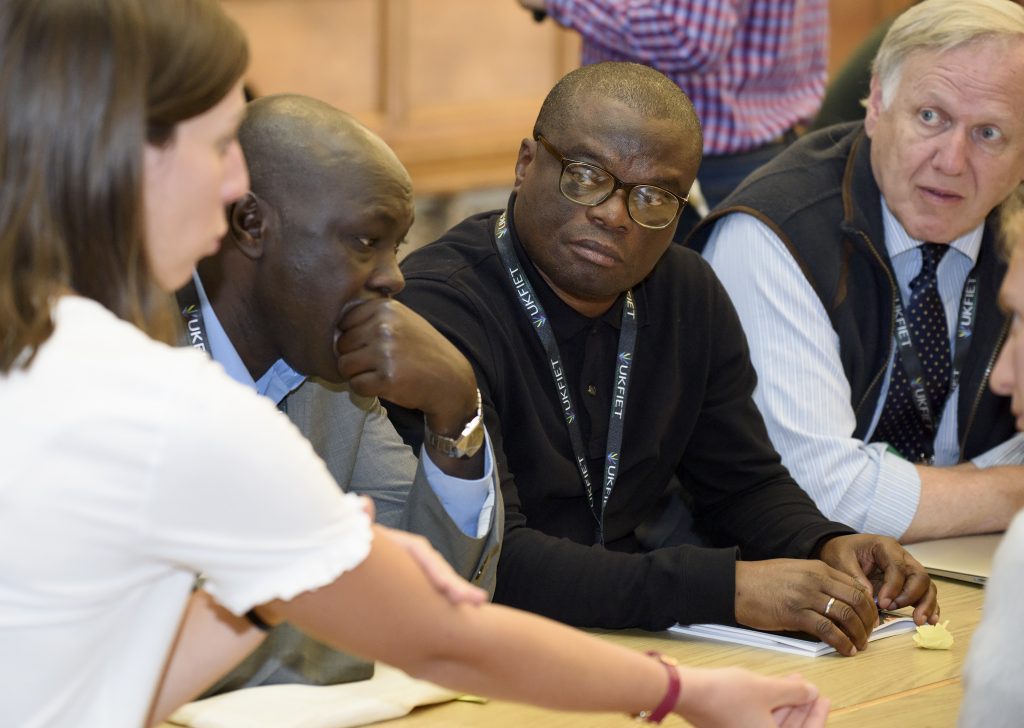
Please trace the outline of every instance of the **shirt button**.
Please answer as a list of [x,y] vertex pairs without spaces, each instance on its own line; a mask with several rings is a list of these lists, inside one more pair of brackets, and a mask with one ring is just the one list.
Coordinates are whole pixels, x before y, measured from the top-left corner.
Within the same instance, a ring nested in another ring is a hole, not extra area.
[[589,384],[586,389],[587,393],[592,396],[595,396],[597,392],[597,389],[595,385],[591,384]]

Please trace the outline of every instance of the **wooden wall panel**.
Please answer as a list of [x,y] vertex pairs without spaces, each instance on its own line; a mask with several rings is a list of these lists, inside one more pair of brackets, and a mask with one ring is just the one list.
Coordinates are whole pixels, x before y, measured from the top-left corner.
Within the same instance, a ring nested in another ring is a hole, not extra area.
[[420,192],[447,192],[510,181],[519,137],[527,133],[543,97],[554,82],[578,61],[579,38],[548,23],[536,25],[529,14],[511,0],[222,0],[226,9],[245,29],[252,47],[251,83],[260,94],[294,91],[319,98],[352,113],[384,137],[404,160]]
[[249,76],[255,89],[261,94],[296,92],[320,98],[353,113],[376,125],[382,112],[381,94],[383,75],[380,38],[381,10],[377,0],[221,0],[225,10],[240,23],[249,38],[252,59]]
[[557,30],[552,23],[538,24],[514,2],[480,2],[476,0],[408,0],[410,26],[416,30],[410,35],[409,58],[410,104],[422,111],[435,111],[439,108],[478,108],[482,100],[512,99],[533,101],[550,88],[552,76],[562,72],[558,51]]
[[845,60],[856,48],[865,37],[869,35],[878,23],[886,18],[896,15],[913,4],[913,0],[830,0],[830,24],[831,28],[829,69],[833,72],[839,69]]
[[[474,187],[509,184],[519,139],[528,133],[545,93],[563,73],[577,65],[579,56],[579,37],[548,22],[539,25],[513,0],[222,0],[226,9],[247,30],[252,50],[251,82],[260,94],[294,91],[317,97],[352,113],[384,137],[411,171],[418,193],[450,193]],[[911,0],[831,0],[832,26],[830,65],[834,70],[879,21],[909,5]]]
[[[544,96],[557,79],[578,62],[578,37],[549,23],[538,25],[514,2],[480,2],[476,0],[400,0],[406,11],[407,44],[402,53],[405,69],[396,83],[405,85],[404,104],[395,117],[401,121],[388,134],[402,160],[418,172],[420,188],[457,189],[477,178],[481,184],[509,184],[519,139],[528,133]],[[440,151],[448,170],[435,168]],[[566,53],[566,46],[573,46],[573,54]]]

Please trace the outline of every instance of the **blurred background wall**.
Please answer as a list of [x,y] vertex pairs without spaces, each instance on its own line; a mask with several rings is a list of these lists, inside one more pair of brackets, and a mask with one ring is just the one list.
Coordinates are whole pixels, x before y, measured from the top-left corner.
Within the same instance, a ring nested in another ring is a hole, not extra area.
[[[513,0],[222,0],[227,11],[244,27],[250,40],[253,58],[248,80],[259,95],[290,91],[314,96],[352,113],[391,144],[411,173],[418,198],[417,222],[409,239],[413,245],[428,241],[467,214],[503,204],[513,177],[513,166],[520,139],[529,133],[543,97],[558,78],[579,63],[579,37],[549,21],[539,24]],[[911,0],[831,0],[830,69],[835,70],[879,21],[911,5]]]

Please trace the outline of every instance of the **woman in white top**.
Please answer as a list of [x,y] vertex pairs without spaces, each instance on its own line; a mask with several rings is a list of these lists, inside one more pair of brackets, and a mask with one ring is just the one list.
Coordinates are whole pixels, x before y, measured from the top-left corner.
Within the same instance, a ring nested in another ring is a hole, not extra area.
[[[0,4],[0,678],[0,724],[16,726],[135,726],[158,721],[258,642],[262,634],[241,616],[254,611],[268,623],[286,619],[332,645],[394,664],[415,675],[468,691],[567,709],[629,712],[659,718],[671,710],[700,725],[822,725],[828,704],[802,679],[767,679],[739,670],[709,671],[674,667],[530,615],[480,603],[480,594],[452,575],[420,541],[375,528],[361,500],[342,494],[302,436],[266,401],[235,385],[200,353],[170,348],[173,318],[166,293],[185,283],[197,259],[214,252],[225,229],[223,207],[246,191],[247,173],[235,133],[244,110],[240,80],[248,59],[244,37],[213,0],[6,0]],[[205,591],[191,591],[200,572]]]
[[[964,694],[958,725],[968,728],[983,726],[994,728],[1019,726],[1024,714],[1024,693],[1021,689],[1021,673],[1024,668],[1024,636],[1020,627],[1024,590],[1024,510],[1011,521],[994,557],[991,576],[986,586],[982,618],[972,638],[964,669]],[[1018,430],[1024,431],[1024,183],[1001,207],[1001,227],[1009,263],[1000,292],[1000,305],[1012,318],[1009,334],[991,373],[990,386],[995,393],[1011,398],[1011,408],[1016,418]]]

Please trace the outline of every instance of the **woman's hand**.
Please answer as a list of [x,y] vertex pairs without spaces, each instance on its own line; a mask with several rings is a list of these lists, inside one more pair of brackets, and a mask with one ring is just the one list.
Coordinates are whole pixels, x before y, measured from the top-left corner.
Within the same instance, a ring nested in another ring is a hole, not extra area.
[[828,699],[819,695],[817,687],[796,675],[783,678],[769,678],[738,668],[712,669],[687,668],[680,666],[679,670],[683,688],[675,712],[700,728],[749,728],[782,726],[786,728],[814,728],[825,725],[830,705]]

